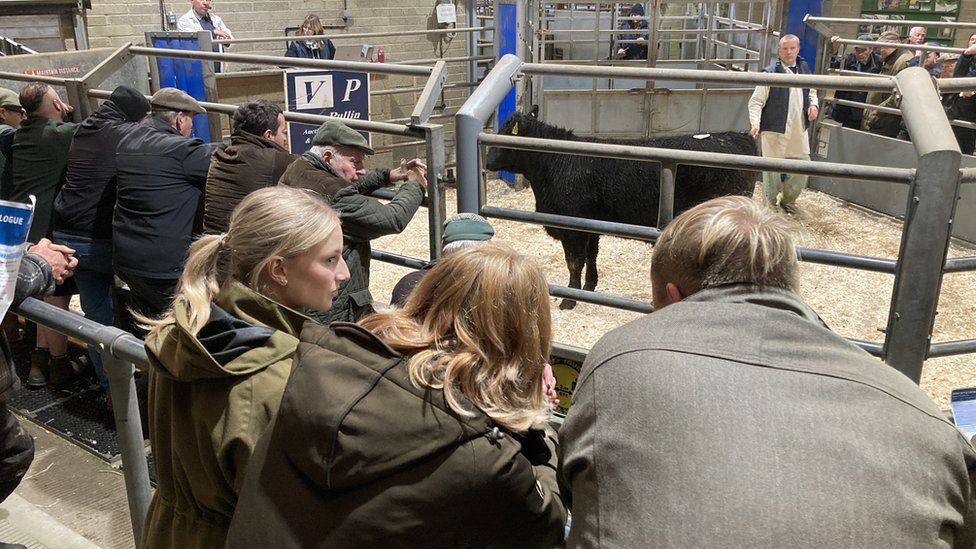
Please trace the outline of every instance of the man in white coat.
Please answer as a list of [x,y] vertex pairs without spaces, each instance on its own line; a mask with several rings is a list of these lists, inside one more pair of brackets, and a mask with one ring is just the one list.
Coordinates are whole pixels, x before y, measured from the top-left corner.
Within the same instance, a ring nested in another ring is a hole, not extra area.
[[[810,150],[807,128],[809,122],[816,119],[819,111],[816,90],[795,88],[772,88],[758,85],[748,103],[752,137],[760,137],[762,155],[766,157],[809,160]],[[807,183],[807,176],[774,172],[763,172],[763,191],[766,202],[772,207],[781,207],[791,213],[795,211],[795,202]],[[779,41],[779,59],[764,69],[764,72],[777,73],[811,74],[809,66],[799,55],[799,38],[794,35],[785,35]]]

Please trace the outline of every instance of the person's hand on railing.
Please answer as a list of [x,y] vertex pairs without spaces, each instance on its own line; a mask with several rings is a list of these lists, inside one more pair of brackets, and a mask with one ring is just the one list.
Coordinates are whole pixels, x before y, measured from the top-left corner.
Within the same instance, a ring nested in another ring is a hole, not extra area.
[[56,284],[61,284],[66,279],[71,277],[78,263],[78,259],[74,256],[75,250],[63,245],[55,244],[46,238],[42,238],[38,243],[28,249],[28,253],[36,254],[41,257],[50,265]]

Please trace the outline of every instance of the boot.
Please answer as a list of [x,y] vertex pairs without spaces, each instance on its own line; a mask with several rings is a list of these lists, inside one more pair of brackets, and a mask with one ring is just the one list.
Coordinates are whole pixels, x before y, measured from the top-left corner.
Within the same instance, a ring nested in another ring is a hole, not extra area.
[[58,357],[52,357],[50,363],[50,373],[49,378],[52,388],[62,388],[70,384],[78,377],[76,369],[69,356],[66,354]]
[[30,389],[38,389],[47,386],[51,360],[50,354],[47,349],[36,349],[30,354],[31,364],[28,376],[26,387]]

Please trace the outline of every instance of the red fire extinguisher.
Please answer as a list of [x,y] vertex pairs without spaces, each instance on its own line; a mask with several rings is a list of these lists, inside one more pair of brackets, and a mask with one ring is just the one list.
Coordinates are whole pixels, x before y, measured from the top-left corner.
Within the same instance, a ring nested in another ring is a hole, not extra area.
[[381,63],[385,62],[385,50],[383,46],[380,46],[377,51],[377,62]]

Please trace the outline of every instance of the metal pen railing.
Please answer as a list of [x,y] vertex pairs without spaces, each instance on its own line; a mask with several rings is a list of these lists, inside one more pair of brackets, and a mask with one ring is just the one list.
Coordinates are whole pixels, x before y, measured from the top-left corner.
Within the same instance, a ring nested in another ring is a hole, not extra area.
[[[592,230],[643,239],[652,239],[657,229],[531,212],[519,212],[487,206],[480,173],[480,149],[482,144],[540,152],[608,157],[662,162],[662,181],[668,164],[685,164],[803,174],[907,184],[912,200],[906,213],[902,244],[897,261],[819,250],[798,250],[798,257],[820,263],[894,274],[891,306],[884,343],[855,342],[883,357],[886,362],[918,381],[926,357],[949,241],[954,201],[961,179],[959,149],[927,72],[919,68],[909,69],[892,78],[868,78],[841,76],[771,74],[648,68],[586,67],[525,64],[511,55],[502,59],[457,114],[458,210],[585,231]],[[481,129],[514,81],[525,74],[548,74],[593,77],[625,76],[629,78],[721,82],[726,83],[894,92],[896,88],[903,94],[902,113],[919,157],[917,169],[862,166],[810,161],[784,160],[718,153],[660,149],[578,141],[566,141],[486,134]],[[608,295],[568,288],[583,301],[609,303]]]

